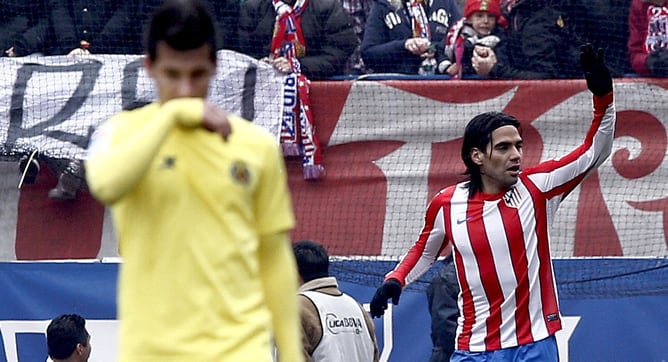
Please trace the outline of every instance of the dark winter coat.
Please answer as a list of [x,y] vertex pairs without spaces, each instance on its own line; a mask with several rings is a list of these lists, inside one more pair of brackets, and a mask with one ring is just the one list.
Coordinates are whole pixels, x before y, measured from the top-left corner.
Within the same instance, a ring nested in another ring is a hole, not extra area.
[[90,45],[90,52],[96,54],[139,54],[143,53],[142,42],[142,28],[144,21],[142,2],[134,0],[113,1],[107,0],[49,0],[49,10],[54,42],[49,55],[63,55],[80,46],[80,42],[85,39]]
[[[321,79],[343,74],[345,64],[357,45],[357,37],[352,27],[352,19],[344,9],[339,0],[311,0],[301,16],[301,25],[306,45],[306,54],[299,59],[302,73],[311,79]],[[258,59],[269,56],[276,15],[271,0],[249,0],[241,5],[239,24],[239,51]],[[292,6],[294,2],[285,2]]]
[[13,47],[17,56],[23,56],[38,52],[44,53],[47,40],[48,30],[48,20],[46,12],[46,8],[43,1],[7,0],[0,1],[0,56],[4,56],[6,50]]
[[[217,50],[222,49],[226,49],[237,50],[238,32],[238,25],[240,6],[241,1],[237,0],[203,0],[204,5],[206,5],[213,16],[217,34],[216,40]],[[150,17],[165,0],[144,0],[145,8],[143,12],[147,19],[141,23],[146,24]],[[133,2],[138,0],[129,0]]]
[[455,349],[455,340],[459,313],[458,304],[458,296],[460,289],[458,282],[452,253],[443,261],[443,265],[436,276],[432,280],[427,290],[427,296],[431,318],[431,336],[433,347],[430,362],[448,362]]
[[[413,37],[412,32],[411,22],[405,7],[398,0],[394,5],[387,0],[375,0],[373,4],[367,21],[361,48],[362,57],[365,64],[371,68],[377,73],[390,73],[417,74],[421,63],[423,59],[407,50],[404,45],[406,40]],[[444,40],[452,24],[462,17],[462,12],[455,0],[430,0],[428,4],[428,14],[431,33],[431,42],[435,45],[437,57],[437,64],[445,58],[444,51]]]
[[582,78],[582,72],[579,63],[579,49],[581,42],[566,22],[566,17],[559,11],[549,6],[547,2],[539,0],[525,0],[511,11],[509,18],[509,28],[504,39],[496,48],[497,64],[492,68],[490,76],[494,78],[507,79],[541,79],[564,78]]
[[630,0],[559,0],[557,3],[568,16],[570,24],[581,39],[586,42],[592,43],[595,49],[602,48],[604,52],[606,64],[614,77],[619,77],[632,72],[627,49],[627,42],[629,38]]

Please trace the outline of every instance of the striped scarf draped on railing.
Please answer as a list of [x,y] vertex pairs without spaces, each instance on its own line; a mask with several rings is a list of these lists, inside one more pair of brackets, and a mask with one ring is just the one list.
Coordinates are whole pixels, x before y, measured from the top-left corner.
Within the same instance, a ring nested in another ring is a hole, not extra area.
[[304,55],[306,51],[306,45],[301,26],[301,15],[306,8],[309,0],[297,0],[293,8],[279,0],[273,0],[273,5],[276,12],[276,21],[271,46],[271,59],[284,57],[290,62],[291,72],[286,77],[283,89],[284,95],[283,115],[281,125],[280,141],[284,156],[289,157],[294,156],[302,158],[304,180],[318,180],[323,176],[324,170],[320,146],[315,134],[314,120],[311,109],[310,96],[310,80],[302,74],[298,58]]

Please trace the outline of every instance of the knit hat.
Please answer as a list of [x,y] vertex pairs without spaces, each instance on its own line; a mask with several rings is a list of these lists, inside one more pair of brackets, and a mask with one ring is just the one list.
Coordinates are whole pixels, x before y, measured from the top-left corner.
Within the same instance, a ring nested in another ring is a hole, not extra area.
[[468,18],[475,12],[480,11],[485,11],[495,15],[497,19],[502,17],[501,9],[499,0],[467,0],[465,5],[464,12],[464,16]]

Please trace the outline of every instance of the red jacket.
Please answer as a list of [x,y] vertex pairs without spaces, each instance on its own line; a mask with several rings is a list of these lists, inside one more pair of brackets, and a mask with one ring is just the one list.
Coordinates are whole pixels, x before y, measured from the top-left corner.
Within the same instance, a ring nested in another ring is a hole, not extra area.
[[[629,29],[628,50],[632,69],[637,73],[641,75],[649,75],[650,71],[647,67],[646,62],[648,55],[654,50],[663,47],[668,49],[668,30],[659,26],[661,19],[668,19],[668,7],[654,6],[642,0],[632,0],[629,15]],[[648,29],[652,29],[651,35]],[[657,25],[653,27],[650,23]]]

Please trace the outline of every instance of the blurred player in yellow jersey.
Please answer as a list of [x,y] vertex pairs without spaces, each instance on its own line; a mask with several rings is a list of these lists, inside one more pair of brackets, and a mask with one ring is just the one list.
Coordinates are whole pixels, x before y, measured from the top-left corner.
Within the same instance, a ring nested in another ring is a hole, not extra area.
[[118,292],[118,314],[120,321],[120,361],[271,361],[274,341],[281,361],[302,361],[300,329],[297,301],[297,274],[288,234],[294,223],[284,163],[275,140],[268,132],[239,117],[226,113],[205,100],[211,78],[216,72],[215,33],[211,16],[200,2],[188,0],[168,0],[154,13],[148,28],[145,67],[157,86],[159,100],[142,108],[117,114],[101,126],[94,136],[86,160],[87,181],[93,196],[111,207],[123,262],[120,270]]

